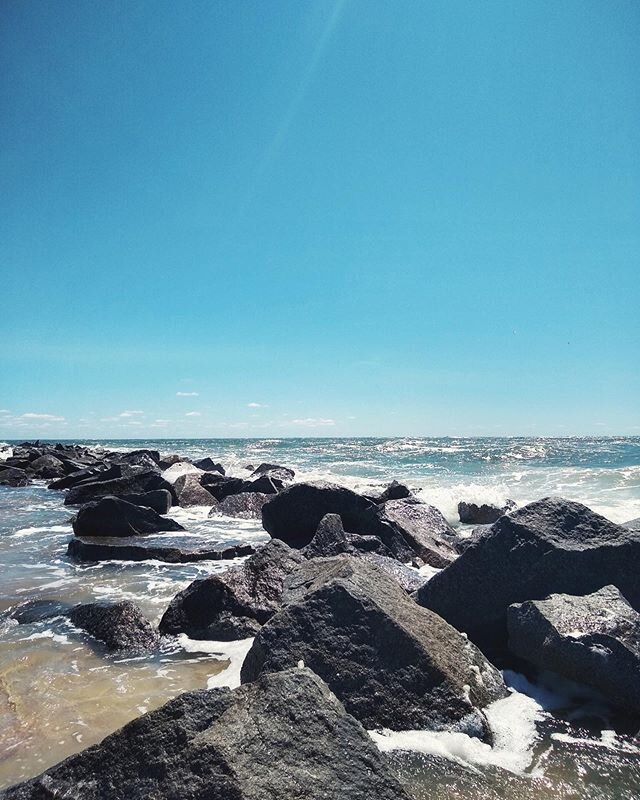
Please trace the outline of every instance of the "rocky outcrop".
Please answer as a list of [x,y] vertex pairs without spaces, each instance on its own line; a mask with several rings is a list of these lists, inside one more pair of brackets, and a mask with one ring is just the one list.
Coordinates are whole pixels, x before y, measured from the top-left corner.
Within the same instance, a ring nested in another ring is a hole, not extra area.
[[285,606],[266,623],[258,633],[242,667],[242,683],[257,679],[259,675],[288,668],[301,660],[324,680],[349,711],[368,728],[387,727],[396,730],[423,728],[457,730],[488,740],[491,736],[481,708],[506,694],[501,675],[468,640],[435,614],[418,606],[400,587],[395,580],[364,559],[341,556],[328,559],[313,559],[306,562],[287,580],[284,598]]
[[157,514],[167,514],[171,508],[173,502],[171,494],[168,490],[161,489],[140,494],[123,495],[121,499],[132,504],[153,509]]
[[458,513],[461,522],[467,524],[474,524],[478,525],[491,524],[495,522],[503,515],[512,511],[517,507],[513,500],[507,500],[504,506],[500,507],[490,504],[481,504],[462,502],[458,502]]
[[177,478],[173,486],[178,499],[178,503],[181,507],[204,506],[214,506],[217,502],[214,497],[201,484],[199,475],[193,474],[185,474]]
[[272,540],[242,565],[194,582],[174,598],[160,621],[160,631],[165,634],[185,633],[193,638],[225,641],[253,636],[268,619],[280,608],[285,578],[304,560],[304,556],[281,541]]
[[99,498],[109,496],[121,497],[127,495],[145,493],[160,489],[164,489],[170,492],[175,503],[175,494],[172,486],[155,471],[143,471],[128,476],[106,480],[96,480],[79,484],[69,490],[64,501],[66,505],[80,505]]
[[15,487],[27,486],[30,481],[28,476],[24,470],[13,467],[5,467],[4,465],[0,465],[0,485]]
[[188,474],[202,476],[204,472],[189,461],[183,461],[177,462],[161,473],[164,480],[173,485],[181,477]]
[[511,652],[543,670],[550,670],[574,681],[588,685],[599,691],[612,703],[627,712],[640,714],[640,614],[633,609],[615,586],[606,586],[596,592],[585,596],[554,594],[544,600],[530,601],[509,606],[507,620],[509,639],[508,645]]
[[167,531],[180,531],[185,530],[180,524],[169,518],[161,516],[150,508],[138,506],[116,497],[104,497],[99,500],[88,503],[81,508],[72,522],[74,534],[78,536],[91,537],[123,537]]
[[291,482],[295,476],[294,470],[289,468],[278,465],[266,463],[263,463],[253,470],[251,477],[256,478],[264,475],[273,479],[276,479],[283,482]]
[[209,514],[210,517],[223,515],[224,516],[243,519],[261,519],[262,510],[263,504],[269,500],[270,495],[264,494],[257,492],[243,492],[241,493],[227,496],[213,507]]
[[217,689],[186,692],[155,711],[140,717],[92,747],[47,770],[43,775],[7,790],[4,800],[42,800],[55,797],[81,800],[160,800],[343,800],[411,800],[362,726],[348,714],[322,681],[307,669],[296,669],[264,677],[255,683],[233,690]]
[[222,475],[226,475],[225,470],[221,463],[215,462],[209,457],[206,457],[194,462],[194,465],[200,469],[206,472],[216,472]]
[[370,500],[344,487],[329,483],[319,483],[301,483],[295,484],[281,492],[263,506],[262,513],[263,528],[275,538],[281,539],[294,547],[305,547],[315,535],[319,523],[326,514],[339,514],[346,529],[359,533],[355,528],[362,512],[375,507]]
[[125,652],[130,655],[144,653],[156,648],[159,643],[159,636],[137,606],[128,601],[114,603],[92,603],[75,606],[68,614],[68,618],[74,626],[83,630],[103,643],[109,652]]
[[247,483],[244,479],[220,475],[216,473],[206,473],[201,476],[201,484],[219,503],[227,497],[244,491]]
[[407,593],[412,594],[424,585],[427,579],[418,572],[418,570],[404,564],[395,559],[373,552],[368,553],[362,553],[361,557],[373,564],[395,580]]
[[394,479],[379,496],[375,498],[371,498],[378,504],[382,504],[390,500],[395,500],[413,497],[411,490],[405,485]]
[[122,477],[122,467],[114,465],[108,467],[105,465],[99,465],[94,467],[88,467],[77,470],[51,482],[48,486],[49,489],[58,490],[68,489],[81,484],[103,480],[107,480]]
[[60,459],[52,455],[43,455],[30,462],[28,469],[31,474],[36,478],[41,479],[45,479],[58,478],[64,476],[66,472],[64,464]]
[[162,545],[145,541],[132,544],[127,541],[114,539],[100,540],[76,537],[69,541],[66,555],[77,561],[86,562],[96,562],[108,560],[133,561],[155,560],[170,563],[189,563],[194,562],[228,560],[251,555],[257,551],[252,545],[235,545],[224,548],[198,545],[188,545],[184,543],[179,546]]
[[634,608],[640,608],[640,583],[637,576],[637,565],[640,561],[640,535],[613,523],[578,503],[557,498],[544,498],[502,517],[454,562],[431,579],[418,593],[418,602],[439,614],[459,630],[465,631],[485,652],[504,649],[507,636],[506,621],[509,604],[543,598],[555,593],[586,595],[608,584],[616,584]]
[[633,531],[640,531],[640,517],[633,519],[623,523],[623,527],[627,528]]

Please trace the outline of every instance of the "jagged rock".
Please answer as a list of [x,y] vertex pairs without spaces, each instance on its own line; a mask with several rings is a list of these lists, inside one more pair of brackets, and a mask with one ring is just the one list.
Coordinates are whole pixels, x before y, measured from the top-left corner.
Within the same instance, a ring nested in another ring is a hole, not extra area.
[[217,472],[224,476],[226,473],[224,468],[221,463],[214,462],[209,456],[194,462],[194,465],[200,469],[206,472]]
[[344,530],[341,518],[338,514],[326,514],[321,520],[312,539],[303,551],[307,558],[326,557],[355,552],[355,549],[347,539],[347,535]]
[[191,638],[219,640],[239,639],[254,635],[259,629],[280,607],[284,580],[305,558],[301,553],[288,547],[284,542],[274,539],[240,566],[232,568],[223,573],[195,581],[172,600],[160,623],[160,632],[166,634],[187,633]]
[[378,504],[382,504],[390,500],[396,500],[413,497],[411,490],[405,485],[394,479],[381,494],[373,500]]
[[373,552],[369,553],[362,553],[361,557],[383,570],[386,574],[396,580],[399,584],[407,593],[411,594],[415,592],[428,580],[420,574],[418,570],[401,563],[395,559]]
[[588,685],[600,691],[610,702],[631,713],[640,714],[640,614],[633,609],[615,586],[607,586],[587,596],[553,594],[545,600],[531,601],[509,606],[507,618],[510,651],[543,670],[550,670],[574,681]]
[[70,488],[83,483],[99,480],[108,480],[114,478],[118,478],[122,476],[122,471],[120,466],[115,466],[107,467],[104,465],[100,465],[93,467],[89,467],[77,470],[68,474],[61,478],[55,480],[48,485],[48,489],[59,490]]
[[623,523],[623,527],[627,528],[633,531],[640,531],[640,517],[633,519]]
[[159,452],[143,449],[121,454],[122,453],[113,454],[118,463],[141,468],[148,472],[149,470],[159,472],[161,471],[160,463],[160,457]]
[[174,464],[161,473],[164,480],[173,485],[181,477],[188,474],[200,476],[204,475],[204,471],[200,469],[190,462],[186,461],[181,461]]
[[129,601],[114,603],[92,603],[75,606],[68,614],[69,619],[73,625],[85,631],[105,644],[108,651],[113,652],[125,651],[131,654],[143,653],[156,648],[159,643],[159,636],[137,606]]
[[163,489],[156,490],[140,494],[123,495],[121,499],[132,504],[153,509],[157,514],[167,514],[171,508],[173,500],[170,491]]
[[50,455],[43,455],[30,462],[28,469],[33,476],[40,479],[48,479],[61,477],[65,475],[65,468],[63,462],[57,457]]
[[285,487],[283,481],[277,478],[266,475],[263,475],[255,480],[245,482],[245,487],[242,491],[249,492],[257,492],[262,494],[271,495],[276,494]]
[[240,478],[224,476],[214,473],[205,473],[201,478],[201,483],[212,496],[219,502],[225,499],[224,498],[244,491],[247,482]]
[[340,556],[335,558],[307,560],[286,582],[283,608],[268,621],[257,634],[241,670],[241,681],[246,683],[265,673],[286,669],[301,660],[325,681],[349,711],[368,728],[387,727],[396,730],[419,728],[457,730],[489,740],[490,732],[481,708],[507,694],[501,675],[467,639],[438,616],[419,606],[405,593],[395,580],[362,558]]
[[257,550],[251,545],[235,545],[221,549],[217,547],[188,546],[184,544],[180,546],[169,546],[143,542],[132,544],[114,539],[104,541],[74,537],[68,544],[67,555],[74,560],[85,562],[96,562],[106,560],[119,560],[134,561],[155,560],[170,563],[187,563],[214,560],[229,560],[254,554]]
[[178,478],[173,485],[176,494],[178,498],[178,504],[183,507],[200,506],[213,506],[217,502],[213,496],[200,484],[200,475],[190,474],[184,474]]
[[65,505],[80,505],[105,496],[113,496],[120,497],[133,494],[145,493],[159,489],[164,489],[170,492],[175,503],[176,499],[173,487],[156,472],[152,471],[144,471],[125,477],[87,482],[82,483],[71,488],[65,498]]
[[356,525],[363,511],[376,507],[370,500],[344,487],[329,483],[296,483],[281,492],[263,506],[262,513],[263,526],[271,536],[282,540],[295,547],[303,547],[309,543],[315,534],[319,523],[326,514],[339,514],[346,529],[356,533],[362,532],[350,526]]
[[84,505],[73,520],[72,524],[75,536],[93,536],[122,537],[166,531],[180,531],[185,529],[171,518],[161,516],[150,508],[138,506],[125,501],[120,498],[108,496]]
[[162,455],[159,464],[163,471],[177,463],[185,461],[183,457],[177,454]]
[[320,679],[307,669],[296,669],[264,677],[254,683],[231,691],[227,688],[186,692],[154,711],[136,719],[101,742],[51,768],[38,777],[7,790],[4,800],[43,800],[56,797],[71,800],[275,800],[411,800],[362,726],[352,718]]
[[460,555],[482,538],[485,533],[491,529],[492,525],[479,525],[474,527],[469,535],[464,536],[459,534],[458,535],[454,543],[454,547],[457,553]]
[[613,523],[578,503],[558,498],[544,498],[502,517],[454,562],[431,579],[418,593],[418,601],[442,616],[459,630],[465,631],[485,652],[503,649],[506,643],[506,619],[508,606],[514,603],[545,598],[554,593],[588,594],[608,584],[616,584],[635,609],[640,608],[640,584],[637,566],[640,562],[640,534]]
[[289,468],[278,465],[266,463],[263,463],[253,470],[251,477],[256,478],[265,475],[273,479],[277,479],[284,482],[289,482],[293,480],[295,476],[294,470]]
[[15,487],[27,486],[30,482],[29,478],[24,470],[13,467],[5,467],[1,464],[0,469],[0,485]]
[[261,519],[262,507],[269,499],[270,495],[253,492],[243,492],[241,493],[227,496],[213,507],[209,514],[210,517],[223,515],[236,518],[247,519]]
[[516,508],[515,502],[511,500],[507,500],[504,506],[500,507],[490,504],[483,504],[479,505],[474,503],[458,502],[458,513],[461,522],[467,524],[474,524],[481,525],[494,523],[503,515],[512,511]]

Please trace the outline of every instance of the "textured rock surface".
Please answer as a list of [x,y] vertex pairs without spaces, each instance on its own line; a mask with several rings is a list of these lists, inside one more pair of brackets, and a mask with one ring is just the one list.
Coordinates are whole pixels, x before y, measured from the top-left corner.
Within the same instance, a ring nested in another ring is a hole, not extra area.
[[256,478],[264,475],[282,481],[289,482],[293,480],[295,476],[294,470],[289,468],[278,465],[266,463],[263,463],[253,470],[251,477]]
[[160,632],[167,634],[187,633],[192,638],[219,640],[239,639],[254,635],[259,629],[281,606],[284,579],[305,559],[302,554],[278,540],[273,540],[240,566],[232,568],[223,573],[195,581],[173,598],[160,623]]
[[214,497],[201,484],[199,475],[189,473],[178,477],[174,483],[174,490],[178,499],[178,503],[181,507],[204,506],[214,506],[217,502]]
[[98,480],[80,484],[70,488],[65,498],[65,505],[79,505],[106,496],[115,496],[119,497],[126,495],[144,493],[161,489],[168,490],[174,498],[173,486],[163,479],[159,473],[150,470],[133,474],[128,476],[106,480]]
[[285,605],[258,633],[242,667],[242,682],[247,682],[266,672],[277,672],[301,661],[324,679],[346,708],[368,728],[387,727],[397,730],[418,728],[459,730],[487,739],[489,732],[484,715],[478,710],[506,693],[500,674],[468,640],[436,615],[418,606],[393,579],[365,559],[340,556],[335,558],[308,560],[286,582]]
[[611,702],[625,710],[640,713],[640,616],[628,603],[615,586],[607,586],[594,593],[584,596],[555,594],[544,600],[530,601],[510,606],[508,613],[509,650],[543,670],[551,670],[575,681],[586,684],[602,692]]
[[133,561],[156,560],[171,563],[185,563],[214,560],[227,560],[251,555],[256,552],[252,545],[237,545],[224,548],[203,546],[199,544],[189,547],[185,544],[178,546],[172,546],[143,542],[132,544],[126,540],[106,538],[98,540],[75,537],[68,544],[67,555],[77,561],[94,562],[105,560],[120,560]]
[[172,506],[172,497],[170,492],[164,489],[157,490],[139,494],[124,495],[120,498],[135,505],[143,506],[152,509],[159,514],[164,514],[168,513]]
[[161,516],[150,508],[138,506],[116,497],[104,497],[98,500],[88,503],[81,508],[72,522],[74,534],[78,536],[93,537],[97,536],[122,537],[166,531],[180,531],[184,529],[180,524],[169,518]]
[[269,500],[270,495],[254,492],[244,492],[227,496],[213,507],[208,516],[217,516],[222,515],[236,518],[247,519],[261,519],[262,510],[263,504]]
[[349,525],[357,520],[361,512],[375,506],[370,500],[344,487],[329,483],[320,482],[315,484],[307,483],[295,484],[281,492],[263,506],[262,513],[263,528],[274,537],[286,542],[294,547],[303,547],[309,543],[315,534],[319,523],[326,514],[339,514],[348,530],[352,530]]
[[623,527],[627,528],[634,531],[640,531],[640,517],[633,519],[623,523]]
[[613,523],[580,504],[558,498],[544,498],[502,517],[452,564],[430,580],[418,593],[419,602],[442,616],[458,629],[464,631],[485,651],[505,648],[507,635],[506,620],[508,605],[526,600],[543,599],[553,593],[588,594],[607,584],[616,584],[635,608],[640,608],[640,584],[637,566],[640,562],[640,535]]
[[474,524],[481,525],[494,523],[503,515],[515,509],[515,504],[512,500],[507,500],[504,506],[500,507],[490,504],[479,504],[462,502],[458,503],[458,513],[461,522],[467,524]]
[[67,800],[410,800],[362,726],[348,714],[322,681],[308,670],[296,669],[263,678],[253,684],[233,690],[219,689],[186,692],[157,710],[137,719],[94,746],[47,770],[44,774],[6,791],[4,800],[44,800],[51,797]]
[[29,484],[29,478],[25,471],[21,469],[13,467],[6,467],[2,466],[0,469],[0,485],[15,487],[25,486]]
[[43,455],[30,462],[28,469],[33,476],[40,479],[45,479],[58,478],[64,476],[66,472],[63,461],[52,455]]
[[209,456],[194,462],[194,465],[200,469],[206,472],[217,472],[222,475],[225,475],[225,470],[221,463],[215,462]]
[[143,653],[156,648],[159,643],[159,636],[137,606],[127,600],[119,603],[94,603],[78,605],[69,611],[68,616],[73,625],[85,631],[105,644],[108,651],[135,654]]

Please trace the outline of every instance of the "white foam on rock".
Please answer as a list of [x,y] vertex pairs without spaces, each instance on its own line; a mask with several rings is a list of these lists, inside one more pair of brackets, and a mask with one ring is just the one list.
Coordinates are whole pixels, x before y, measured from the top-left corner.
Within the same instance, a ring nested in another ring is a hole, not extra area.
[[233,689],[240,686],[240,671],[245,658],[255,639],[249,638],[241,640],[224,642],[207,640],[198,640],[192,639],[181,633],[178,637],[179,644],[186,652],[195,653],[207,653],[229,661],[229,665],[220,672],[208,678],[207,689],[225,687]]
[[201,475],[205,472],[189,462],[178,462],[162,472],[162,477],[169,483],[174,484],[178,478],[183,475],[190,474]]

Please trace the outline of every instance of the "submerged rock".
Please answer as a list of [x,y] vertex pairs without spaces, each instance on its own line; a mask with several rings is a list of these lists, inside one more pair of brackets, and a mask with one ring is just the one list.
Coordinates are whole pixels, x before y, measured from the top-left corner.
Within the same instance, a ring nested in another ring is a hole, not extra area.
[[550,670],[574,681],[588,685],[600,691],[609,701],[628,712],[640,714],[640,614],[633,609],[615,586],[606,586],[596,592],[585,596],[554,594],[546,599],[511,605],[508,610],[509,649],[515,654],[543,670]]
[[128,601],[114,603],[91,603],[75,606],[67,615],[72,624],[104,643],[109,652],[126,652],[130,654],[140,654],[156,648],[159,644],[158,634],[136,605]]
[[507,500],[504,506],[500,507],[490,504],[483,504],[479,505],[474,503],[458,502],[458,513],[461,522],[467,524],[474,524],[481,525],[494,523],[503,515],[512,511],[517,507],[513,500]]
[[210,517],[222,515],[242,519],[261,519],[262,510],[263,504],[269,500],[270,495],[264,494],[257,492],[244,492],[227,496],[213,507],[209,514]]
[[581,504],[558,498],[544,498],[502,517],[454,562],[431,579],[418,593],[418,601],[442,616],[459,630],[465,631],[485,651],[505,648],[507,635],[506,620],[509,605],[527,600],[542,599],[559,592],[580,595],[588,594],[608,584],[616,584],[635,608],[640,608],[640,584],[637,566],[640,562],[640,535],[613,523]]
[[88,503],[81,508],[72,522],[74,534],[78,536],[93,537],[99,536],[116,537],[123,537],[167,531],[180,531],[185,530],[180,524],[169,518],[161,516],[150,508],[138,506],[116,497],[104,497],[98,500]]
[[175,480],[174,489],[178,499],[178,503],[181,507],[204,506],[213,506],[217,502],[213,496],[201,484],[199,475],[190,473],[182,475]]
[[138,718],[94,746],[47,770],[41,775],[6,791],[4,800],[42,800],[55,797],[77,800],[303,800],[411,800],[362,726],[350,716],[318,677],[306,669],[296,669],[269,676],[235,690],[217,689],[186,692],[155,711]]
[[246,638],[255,634],[260,627],[280,608],[285,578],[304,560],[304,556],[278,540],[273,540],[240,566],[232,568],[223,573],[195,581],[173,598],[160,623],[160,632],[166,634],[185,633],[193,639],[228,640]]
[[21,624],[30,624],[61,616],[67,616],[68,612],[72,608],[71,604],[55,600],[45,600],[36,599],[23,602],[7,610],[3,615],[6,618],[12,619]]
[[403,591],[395,580],[364,559],[341,556],[335,558],[307,560],[286,582],[283,609],[273,616],[258,633],[242,667],[241,678],[244,684],[262,674],[286,669],[301,660],[324,680],[349,711],[368,728],[387,727],[396,730],[423,728],[457,730],[489,740],[490,734],[486,720],[480,709],[507,693],[501,675],[467,639],[438,616],[419,606]]
[[109,560],[141,561],[156,560],[171,563],[187,563],[214,560],[228,560],[251,555],[257,551],[252,545],[234,545],[222,549],[218,546],[209,547],[200,545],[188,546],[184,543],[180,546],[162,545],[144,542],[132,544],[125,540],[107,539],[106,541],[75,537],[68,542],[67,555],[77,561],[94,562]]
[[321,520],[327,514],[339,514],[346,528],[351,530],[350,524],[354,526],[364,510],[376,507],[370,500],[344,487],[329,483],[296,483],[277,495],[262,507],[262,525],[272,537],[280,539],[295,547],[303,547],[308,544],[314,536]]

